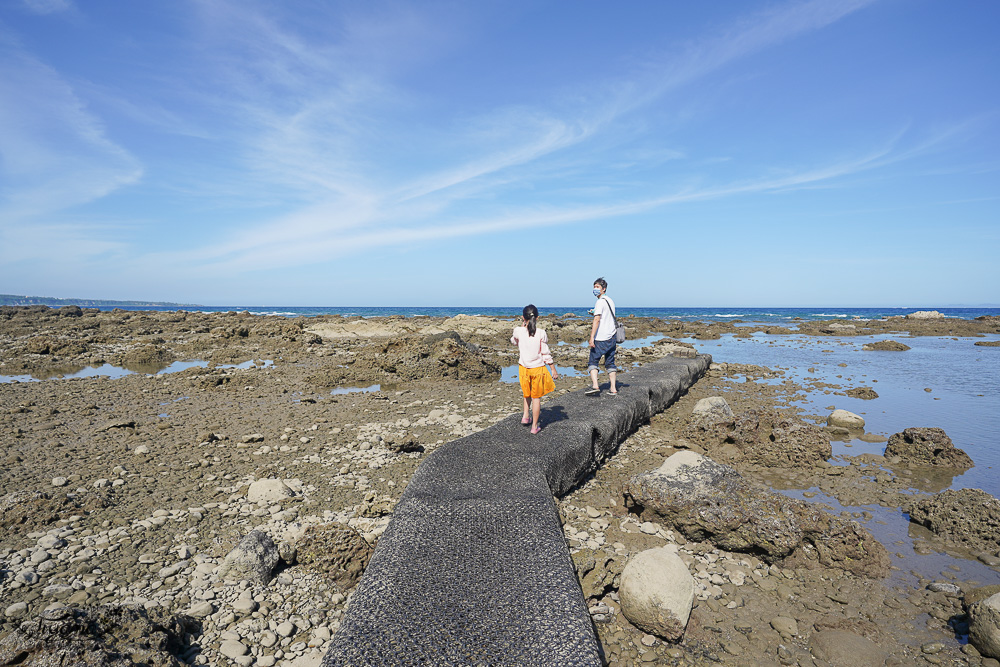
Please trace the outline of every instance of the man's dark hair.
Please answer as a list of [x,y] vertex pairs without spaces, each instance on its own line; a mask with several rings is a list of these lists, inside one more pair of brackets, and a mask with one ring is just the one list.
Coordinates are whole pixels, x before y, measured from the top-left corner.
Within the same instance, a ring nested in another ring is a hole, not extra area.
[[600,285],[602,289],[606,291],[607,289],[607,281],[602,277],[600,277],[595,280],[594,279],[594,284],[596,284]]

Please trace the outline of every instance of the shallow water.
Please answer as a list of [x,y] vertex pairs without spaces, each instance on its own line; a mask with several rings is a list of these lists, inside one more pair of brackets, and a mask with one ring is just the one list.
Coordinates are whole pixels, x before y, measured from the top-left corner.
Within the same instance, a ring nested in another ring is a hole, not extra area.
[[[971,455],[977,467],[955,477],[953,488],[978,487],[1000,497],[1000,477],[995,473],[1000,461],[1000,349],[973,345],[978,340],[997,340],[1000,336],[974,338],[877,336],[816,338],[804,336],[770,336],[759,333],[749,340],[727,335],[716,341],[687,340],[701,352],[711,354],[714,361],[753,364],[786,371],[784,377],[767,381],[778,384],[789,379],[799,384],[818,380],[849,387],[871,386],[880,396],[872,401],[812,391],[794,405],[824,419],[836,407],[864,416],[868,432],[888,436],[910,427],[942,427],[957,446]],[[913,348],[904,352],[872,352],[860,350],[863,344],[891,337]],[[854,440],[849,448],[835,441],[835,454],[883,453],[884,443],[872,444]]]
[[374,384],[366,387],[343,386],[334,388],[330,393],[333,395],[344,395],[354,393],[369,393],[376,392],[381,390],[381,384]]
[[[90,366],[62,372],[39,375],[0,375],[0,383],[21,382],[35,382],[49,380],[60,380],[100,376],[116,379],[137,374],[155,375],[175,373],[196,367],[205,368],[209,366],[209,362],[202,360],[186,360],[173,362],[169,364],[142,364],[125,367],[114,366],[106,363],[100,366]],[[216,368],[248,369],[257,367],[266,368],[274,365],[272,360],[259,361],[251,360],[237,364],[218,364]]]
[[[518,373],[518,364],[502,367],[500,382],[507,383],[511,383],[515,384],[519,382]],[[554,365],[560,376],[573,377],[584,377],[586,374],[572,367]]]
[[[786,371],[783,377],[764,381],[776,385],[790,379],[800,385],[818,380],[848,388],[867,386],[879,393],[878,399],[864,400],[817,391],[803,392],[794,405],[823,420],[836,407],[864,416],[867,431],[888,437],[909,427],[942,427],[957,446],[970,455],[977,466],[967,471],[942,471],[936,476],[912,480],[915,489],[930,494],[949,488],[980,488],[1000,498],[1000,437],[1000,349],[973,345],[978,340],[998,340],[1000,336],[976,338],[882,336],[840,337],[773,336],[758,333],[748,340],[727,335],[713,341],[687,339],[699,352],[711,354],[714,362],[753,364]],[[864,524],[891,552],[900,573],[915,571],[932,578],[955,576],[993,584],[1000,581],[1000,574],[976,561],[940,553],[918,554],[913,550],[914,538],[926,536],[923,528],[910,523],[904,511],[876,506],[848,507],[819,492],[810,502],[824,502],[838,510],[870,512],[874,518]],[[885,443],[851,442],[832,442],[834,456],[884,453]],[[904,352],[862,352],[863,344],[888,337],[912,347]],[[777,489],[788,496],[804,499],[808,489]]]

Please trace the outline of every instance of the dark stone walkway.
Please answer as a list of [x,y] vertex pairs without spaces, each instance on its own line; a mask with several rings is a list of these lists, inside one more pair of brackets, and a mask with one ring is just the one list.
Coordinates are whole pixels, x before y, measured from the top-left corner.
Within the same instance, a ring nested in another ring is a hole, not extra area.
[[631,432],[680,397],[706,370],[712,359],[705,355],[689,359],[667,358],[624,373],[618,396],[585,397],[581,390],[544,403],[541,433],[532,437],[517,414],[473,435],[446,444],[428,456],[412,478],[354,594],[344,620],[322,665],[399,665],[602,665],[600,649],[565,541],[553,495],[563,495],[591,475]]

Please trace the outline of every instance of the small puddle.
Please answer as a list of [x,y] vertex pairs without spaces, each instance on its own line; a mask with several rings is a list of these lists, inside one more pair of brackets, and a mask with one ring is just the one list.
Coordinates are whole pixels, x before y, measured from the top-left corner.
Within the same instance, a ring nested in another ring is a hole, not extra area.
[[[518,364],[504,367],[501,372],[500,382],[517,384],[519,382],[518,375]],[[586,374],[572,367],[567,367],[556,365],[555,367],[560,376],[573,377],[584,377]]]
[[627,340],[623,343],[617,345],[626,349],[635,349],[651,345],[658,341],[666,338],[666,336],[656,334],[633,340]]
[[[64,380],[100,376],[115,379],[137,374],[154,375],[161,375],[179,372],[193,368],[207,368],[210,362],[203,360],[176,361],[166,365],[160,364],[139,364],[121,367],[105,363],[99,366],[74,367],[37,374],[11,375],[0,375],[0,383],[27,382],[36,382],[59,379]],[[274,365],[272,360],[250,360],[236,364],[219,364],[215,368],[232,369],[268,368]]]
[[380,391],[382,385],[378,384],[374,384],[367,387],[336,387],[331,391],[331,395],[344,395],[354,393],[367,393]]

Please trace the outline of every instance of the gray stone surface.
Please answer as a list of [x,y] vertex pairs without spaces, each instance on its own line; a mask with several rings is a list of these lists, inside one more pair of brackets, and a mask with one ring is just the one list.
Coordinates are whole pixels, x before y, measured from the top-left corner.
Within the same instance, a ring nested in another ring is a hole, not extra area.
[[982,655],[992,658],[1000,658],[1000,592],[986,599],[972,605],[969,609],[969,640],[979,651]]
[[322,665],[481,664],[502,665],[601,665],[596,634],[565,543],[553,495],[562,495],[577,485],[617,450],[620,443],[651,416],[671,404],[705,372],[712,359],[702,356],[689,359],[669,358],[631,370],[620,379],[619,396],[585,397],[581,391],[546,401],[542,409],[543,431],[532,437],[515,415],[485,430],[446,444],[428,456],[410,481],[355,591],[345,616]]
[[751,553],[768,562],[788,565],[816,560],[827,567],[839,567],[863,576],[883,576],[888,573],[890,562],[888,552],[859,524],[833,516],[797,499],[788,498],[742,476],[733,468],[691,451],[681,451],[670,456],[659,469],[632,476],[623,489],[628,508],[646,520],[658,520],[693,541],[707,541],[724,550]]
[[863,430],[865,425],[865,421],[861,416],[843,409],[836,409],[827,417],[827,424],[830,426],[846,428],[852,430]]
[[246,580],[264,584],[268,582],[279,559],[277,547],[268,535],[258,530],[253,530],[227,555],[218,572],[219,576],[227,580]]
[[898,457],[903,463],[911,465],[930,465],[959,468],[974,468],[974,463],[967,453],[956,447],[944,430],[933,427],[911,427],[893,435],[888,439],[885,457]]
[[676,553],[663,548],[656,548],[641,552],[630,559],[622,573],[619,592],[622,612],[633,625],[650,633],[672,641],[680,639],[686,627],[693,604],[695,583],[684,562]]
[[725,418],[731,418],[735,416],[732,410],[724,398],[720,396],[714,396],[701,399],[696,403],[691,414],[700,415],[705,414]]

